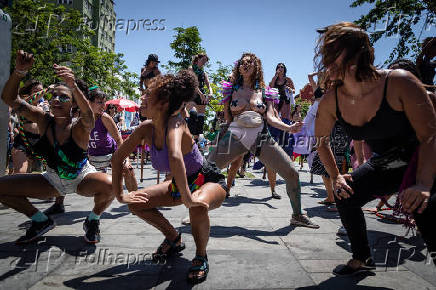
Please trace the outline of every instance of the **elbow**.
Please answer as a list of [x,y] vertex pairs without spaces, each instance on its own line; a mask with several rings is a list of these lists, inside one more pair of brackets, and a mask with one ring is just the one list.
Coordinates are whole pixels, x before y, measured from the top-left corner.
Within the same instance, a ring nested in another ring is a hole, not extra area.
[[172,164],[180,164],[180,162],[183,162],[183,156],[179,153],[175,152],[173,153],[169,153],[168,157],[169,159],[169,163]]

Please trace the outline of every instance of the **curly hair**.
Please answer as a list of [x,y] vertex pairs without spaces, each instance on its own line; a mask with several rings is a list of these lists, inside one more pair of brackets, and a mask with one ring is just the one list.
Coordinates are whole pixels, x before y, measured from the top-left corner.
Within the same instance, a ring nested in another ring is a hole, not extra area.
[[90,91],[89,92],[86,97],[91,102],[95,102],[96,99],[103,99],[103,100],[107,99],[107,95],[101,89],[97,88]]
[[155,96],[159,102],[168,102],[169,104],[167,115],[168,117],[170,116],[181,107],[184,102],[192,101],[195,97],[195,91],[198,86],[198,82],[197,78],[191,71],[187,70],[182,70],[176,75],[169,74],[165,75],[160,75],[152,79],[151,83],[147,91],[147,95],[151,96]]
[[[344,77],[346,69],[350,62],[356,60],[357,68],[355,78],[359,81],[375,80],[379,78],[376,68],[373,64],[374,62],[374,49],[371,45],[367,33],[358,26],[350,22],[341,22],[317,31],[321,33],[315,49],[314,63],[316,71],[322,72],[326,72],[327,67],[331,66],[342,53],[345,52],[344,58],[342,64],[337,68],[339,73]],[[327,73],[324,82],[327,87],[331,81]]]
[[264,82],[262,65],[261,61],[255,54],[251,53],[245,52],[237,62],[234,67],[232,73],[232,80],[231,80],[233,84],[241,86],[243,85],[243,79],[241,74],[240,73],[239,69],[241,65],[242,61],[245,57],[249,57],[254,63],[255,68],[254,72],[251,77],[252,83],[254,87],[251,89],[260,89],[265,88],[265,84]]

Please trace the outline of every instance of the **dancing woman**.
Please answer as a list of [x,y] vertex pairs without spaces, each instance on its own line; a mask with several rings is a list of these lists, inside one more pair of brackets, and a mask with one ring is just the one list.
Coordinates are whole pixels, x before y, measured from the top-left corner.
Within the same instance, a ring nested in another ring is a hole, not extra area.
[[290,225],[318,228],[301,210],[301,190],[298,173],[293,166],[290,158],[276,142],[268,135],[266,123],[281,130],[293,133],[298,132],[302,126],[301,122],[291,125],[284,124],[274,113],[273,102],[278,102],[277,94],[270,89],[265,90],[261,61],[253,53],[244,53],[235,66],[232,75],[232,83],[224,83],[224,96],[226,119],[231,122],[227,131],[209,155],[208,160],[215,162],[219,168],[223,168],[241,155],[249,151],[255,154],[260,161],[283,177],[286,183],[286,190],[291,202],[293,213]]
[[[181,239],[181,235],[159,211],[157,207],[185,205],[189,210],[191,226],[196,246],[196,255],[192,262],[187,278],[189,282],[196,283],[205,280],[209,270],[208,260],[206,249],[209,237],[210,225],[208,211],[220,207],[226,195],[224,177],[214,165],[204,161],[181,113],[185,108],[185,103],[191,101],[198,84],[196,77],[187,69],[175,76],[171,75],[158,76],[152,81],[142,102],[149,120],[142,123],[126,140],[115,153],[112,160],[113,182],[116,197],[120,202],[128,204],[131,211],[136,215],[159,230],[164,234],[165,239],[153,255],[153,260],[161,260],[172,254],[183,250],[185,246]],[[152,164],[155,169],[166,172],[170,172],[174,179],[127,194],[122,191],[122,165],[124,160],[142,140],[151,147]]]
[[[366,32],[352,23],[343,22],[328,26],[319,38],[316,57],[319,70],[327,73],[326,82],[333,82],[333,87],[324,96],[319,106],[316,124],[316,136],[320,138],[319,155],[334,185],[336,203],[343,224],[350,240],[353,257],[347,264],[334,270],[335,275],[350,275],[374,268],[374,263],[371,257],[362,206],[377,197],[392,194],[399,190],[405,173],[414,153],[418,150],[416,181],[400,193],[402,206],[405,212],[413,214],[419,229],[429,251],[434,253],[436,249],[436,233],[433,228],[436,217],[436,188],[435,184],[436,170],[436,133],[435,129],[436,117],[430,100],[421,82],[410,73],[403,70],[378,70],[373,66],[374,50],[371,46]],[[337,119],[349,136],[354,140],[364,140],[371,148],[374,153],[370,159],[350,174],[340,174],[328,142],[329,136]]]
[[[18,239],[16,243],[26,243],[31,242],[51,229],[55,226],[54,221],[32,205],[28,198],[45,199],[76,192],[80,195],[94,198],[94,208],[84,223],[85,240],[90,243],[100,242],[99,217],[113,200],[113,196],[110,177],[103,173],[97,173],[94,167],[89,164],[87,157],[89,134],[94,125],[94,117],[90,105],[76,84],[72,71],[66,67],[54,65],[55,73],[67,84],[56,84],[47,96],[50,100],[51,113],[45,113],[39,108],[30,105],[17,95],[20,81],[32,66],[34,61],[33,56],[20,50],[17,54],[15,69],[6,84],[2,93],[2,98],[5,103],[27,119],[37,124],[41,137],[39,141],[33,145],[33,150],[44,158],[47,164],[47,171],[42,174],[20,174],[0,177],[0,202],[32,219],[31,227],[26,231],[26,235]],[[77,122],[72,123],[71,114],[73,99],[80,109],[81,115]]]

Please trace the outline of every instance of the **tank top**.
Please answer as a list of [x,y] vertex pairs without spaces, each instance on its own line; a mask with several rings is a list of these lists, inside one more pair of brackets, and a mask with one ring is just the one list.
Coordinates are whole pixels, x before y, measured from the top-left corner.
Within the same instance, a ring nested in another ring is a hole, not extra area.
[[[166,143],[166,131],[165,134],[163,148],[160,150],[157,149],[154,143],[154,129],[152,135],[152,144],[150,152],[152,161],[152,165],[154,169],[165,172],[170,172],[170,167],[169,163],[168,150]],[[191,151],[183,156],[186,171],[186,175],[189,176],[199,171],[203,164],[203,157],[199,151],[196,143],[194,143]]]
[[335,88],[336,92],[336,115],[339,121],[349,136],[355,140],[364,140],[371,147],[372,151],[378,154],[382,154],[395,147],[402,146],[409,146],[412,144],[418,144],[418,141],[415,132],[408,119],[404,111],[396,111],[392,109],[387,100],[386,97],[389,72],[386,78],[385,82],[382,102],[375,116],[368,122],[361,126],[354,126],[348,123],[343,119],[338,105],[337,90],[338,87]]
[[[87,150],[80,148],[72,138],[72,129],[69,137],[62,146],[56,139],[55,130],[54,117],[50,116],[50,119],[46,131],[39,141],[33,146],[34,151],[42,156],[47,161],[47,166],[56,171],[56,172],[61,179],[75,179],[80,173],[87,162],[88,159],[87,154]],[[51,127],[54,145],[51,145],[47,136],[47,130]]]
[[95,120],[95,126],[92,130],[90,134],[88,149],[88,154],[91,156],[102,156],[106,155],[111,154],[116,151],[117,145],[115,141],[108,132],[102,121],[101,117]]
[[194,72],[196,75],[198,80],[200,92],[201,91],[204,95],[205,91],[204,87],[205,85],[205,75],[204,70],[200,68],[196,65],[194,64],[192,67]]

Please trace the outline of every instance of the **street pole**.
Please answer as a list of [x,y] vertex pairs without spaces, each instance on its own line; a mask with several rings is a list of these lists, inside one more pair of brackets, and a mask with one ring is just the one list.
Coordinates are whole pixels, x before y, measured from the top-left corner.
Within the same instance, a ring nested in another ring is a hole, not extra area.
[[[2,43],[0,51],[0,92],[2,92],[6,82],[9,78],[10,72],[11,46],[11,33],[12,23],[11,19],[9,15],[5,13],[0,8],[0,38]],[[9,120],[8,107],[1,99],[0,104],[0,177],[5,175],[6,169],[7,152],[8,142],[8,128]]]

